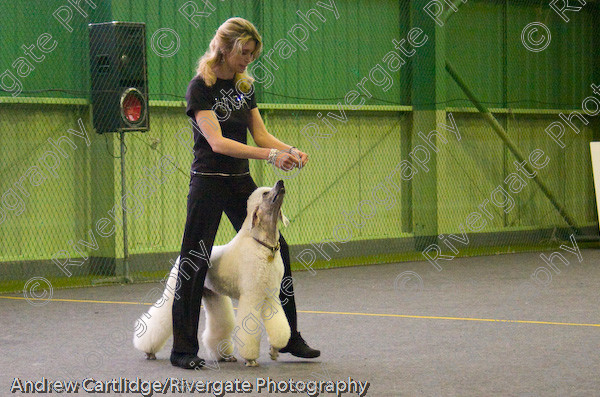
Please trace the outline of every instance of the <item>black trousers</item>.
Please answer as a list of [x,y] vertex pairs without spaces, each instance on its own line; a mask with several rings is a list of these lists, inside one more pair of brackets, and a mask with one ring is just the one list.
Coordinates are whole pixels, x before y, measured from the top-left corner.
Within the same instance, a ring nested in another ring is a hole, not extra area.
[[[173,352],[182,353],[197,354],[199,349],[198,330],[202,295],[208,267],[208,258],[212,249],[222,213],[226,214],[236,231],[240,229],[246,217],[248,197],[257,187],[250,175],[228,177],[195,175],[191,178],[187,203],[187,215],[180,256],[180,269],[177,282],[177,293],[179,297],[174,300],[172,311],[173,317]],[[282,235],[280,241],[280,248],[284,266],[284,277],[282,281],[280,296],[281,303],[293,334],[297,331],[297,316],[291,276],[289,248]]]

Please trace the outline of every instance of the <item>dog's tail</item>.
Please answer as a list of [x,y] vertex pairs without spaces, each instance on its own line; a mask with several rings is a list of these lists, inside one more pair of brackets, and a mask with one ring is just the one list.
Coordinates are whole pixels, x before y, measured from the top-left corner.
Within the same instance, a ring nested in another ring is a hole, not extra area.
[[[153,306],[136,321],[134,333],[133,342],[135,348],[146,353],[149,359],[164,346],[167,340],[172,334],[172,308],[174,297],[177,296],[177,279],[179,263],[179,257],[169,274],[165,289],[160,298]],[[153,291],[160,293],[160,289],[156,288]]]

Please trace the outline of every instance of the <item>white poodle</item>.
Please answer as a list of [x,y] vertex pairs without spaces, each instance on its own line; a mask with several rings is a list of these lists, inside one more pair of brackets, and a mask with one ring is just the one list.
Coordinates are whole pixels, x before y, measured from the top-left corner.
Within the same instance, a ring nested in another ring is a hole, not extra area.
[[[240,354],[246,361],[246,366],[257,366],[262,330],[266,330],[271,347],[270,354],[274,361],[278,355],[278,350],[285,347],[290,337],[290,329],[279,299],[280,286],[284,272],[283,264],[279,248],[279,232],[276,225],[280,219],[287,227],[288,221],[281,211],[285,189],[282,181],[278,181],[273,188],[261,187],[255,190],[248,199],[246,219],[237,235],[226,245],[213,247],[202,300],[206,318],[206,327],[202,336],[203,344],[211,356],[223,361],[236,361],[234,354],[234,339]],[[136,323],[133,341],[135,347],[146,353],[148,359],[153,359],[172,333],[172,300],[178,298],[177,290],[178,258],[169,275],[163,295]],[[239,307],[235,319],[231,299],[239,299]]]

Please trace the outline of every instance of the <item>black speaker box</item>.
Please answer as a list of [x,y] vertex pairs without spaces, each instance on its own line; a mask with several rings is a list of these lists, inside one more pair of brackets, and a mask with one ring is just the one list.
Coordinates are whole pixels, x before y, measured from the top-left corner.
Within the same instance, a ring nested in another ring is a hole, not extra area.
[[129,131],[147,131],[149,127],[148,93],[145,23],[119,22],[113,22],[89,24],[91,97],[93,110],[93,123],[97,133]]

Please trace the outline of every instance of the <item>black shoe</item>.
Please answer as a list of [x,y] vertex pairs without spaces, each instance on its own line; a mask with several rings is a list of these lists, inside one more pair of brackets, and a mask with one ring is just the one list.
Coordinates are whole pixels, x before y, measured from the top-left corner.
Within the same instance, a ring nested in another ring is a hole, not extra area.
[[289,353],[296,357],[305,358],[315,358],[320,356],[320,351],[315,349],[310,348],[301,336],[299,332],[295,332],[291,337],[286,346],[278,351],[281,353]]
[[205,364],[205,360],[200,358],[195,355],[187,353],[179,353],[171,352],[170,361],[173,366],[180,367],[186,369],[198,369],[202,368]]

